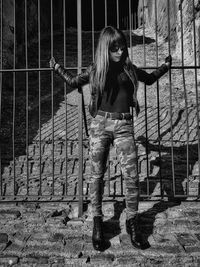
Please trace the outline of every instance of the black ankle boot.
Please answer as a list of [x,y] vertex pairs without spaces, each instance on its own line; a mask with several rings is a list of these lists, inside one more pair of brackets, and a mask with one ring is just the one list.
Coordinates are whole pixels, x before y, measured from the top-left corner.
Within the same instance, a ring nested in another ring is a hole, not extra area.
[[136,248],[141,248],[137,231],[137,216],[128,220],[126,220],[126,230],[129,235],[130,235],[132,245]]
[[95,216],[93,219],[93,229],[92,240],[93,246],[95,250],[102,250],[104,246],[104,241],[105,243],[103,233],[103,225],[102,218],[99,216]]
[[141,231],[137,216],[134,216],[136,217],[130,219],[126,221],[126,228],[127,232],[130,236],[132,245],[136,248],[139,248],[143,250],[149,248],[150,246],[149,242],[148,241],[143,235],[142,231]]

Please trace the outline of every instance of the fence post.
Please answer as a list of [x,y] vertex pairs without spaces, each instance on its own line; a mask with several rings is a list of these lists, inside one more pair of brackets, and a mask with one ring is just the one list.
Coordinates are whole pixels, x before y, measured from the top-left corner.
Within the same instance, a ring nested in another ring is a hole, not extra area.
[[[79,90],[79,116],[79,131],[78,135],[79,147],[79,171],[78,175],[79,193],[79,210],[78,215],[79,217],[82,216],[83,212],[83,125],[82,110],[83,106],[82,99],[82,90]],[[81,34],[82,29],[81,22],[81,0],[77,0],[77,28],[78,48],[78,73],[82,72],[81,71],[82,63],[82,32]]]
[[[0,37],[0,68],[2,71],[3,63],[3,59],[2,61],[3,53],[3,0],[1,0],[0,5]],[[0,146],[0,196],[2,196],[3,192],[2,171],[2,166],[1,149],[1,144]],[[1,108],[2,102],[2,72],[0,72],[0,130],[1,128],[1,124],[2,116],[1,112],[2,106]]]

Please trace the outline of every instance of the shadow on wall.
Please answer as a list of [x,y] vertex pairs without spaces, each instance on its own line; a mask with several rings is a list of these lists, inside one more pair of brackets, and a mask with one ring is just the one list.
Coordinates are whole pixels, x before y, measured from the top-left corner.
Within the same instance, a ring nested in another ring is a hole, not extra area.
[[[145,147],[148,146],[148,155],[152,155],[155,151],[158,155],[159,151],[161,153],[161,157],[158,156],[148,161],[150,166],[149,171],[150,172],[149,177],[144,179],[140,184],[141,194],[145,194],[149,189],[149,195],[154,196],[159,195],[161,191],[164,195],[168,195],[168,200],[177,199],[172,196],[179,195],[178,199],[183,200],[187,198],[183,196],[187,194],[187,186],[189,186],[189,182],[187,185],[187,177],[195,177],[194,173],[196,165],[198,161],[198,144],[189,145],[188,150],[188,155],[189,159],[188,164],[188,170],[187,167],[187,145],[182,146],[178,147],[173,147],[173,163],[172,160],[172,152],[170,147],[156,145],[147,141],[145,137],[140,137],[138,141]],[[197,185],[196,192],[189,192],[195,195],[196,197],[199,193],[199,189]],[[160,188],[160,178],[162,178],[162,188]],[[154,169],[160,170],[154,175]],[[175,192],[173,189],[173,181],[175,188]],[[149,185],[147,190],[147,184]],[[173,180],[174,176],[174,182]],[[195,190],[195,188],[192,189]]]
[[129,32],[125,32],[125,35],[127,40],[127,44],[130,48],[131,44],[133,46],[144,44],[146,45],[148,44],[155,43],[155,39],[145,36],[145,38],[143,35],[139,35],[132,33],[131,40],[130,42],[130,36]]
[[[142,179],[140,186],[141,190],[141,194],[147,194],[148,190],[150,195],[153,196],[160,195],[160,193],[167,195],[170,200],[175,199],[173,194],[177,195],[177,200],[183,200],[187,197],[183,196],[187,194],[191,196],[197,197],[199,193],[199,183],[198,179],[199,175],[198,159],[198,135],[195,117],[196,117],[196,107],[192,106],[189,111],[181,110],[174,112],[172,119],[173,123],[171,127],[169,118],[165,117],[165,121],[160,121],[160,135],[158,138],[157,125],[152,118],[155,114],[151,112],[151,125],[149,124],[149,130],[148,135],[151,136],[148,140],[142,132],[143,131],[138,131],[136,140],[139,145],[139,173]],[[186,112],[188,112],[188,119],[190,120],[188,141],[187,139],[186,118]],[[173,151],[172,148],[172,139],[171,134],[173,134]],[[147,168],[147,156],[148,158],[148,171]],[[165,106],[162,111],[168,109]],[[145,157],[143,155],[145,150]],[[154,134],[153,129],[156,131]],[[147,173],[149,174],[147,178]]]

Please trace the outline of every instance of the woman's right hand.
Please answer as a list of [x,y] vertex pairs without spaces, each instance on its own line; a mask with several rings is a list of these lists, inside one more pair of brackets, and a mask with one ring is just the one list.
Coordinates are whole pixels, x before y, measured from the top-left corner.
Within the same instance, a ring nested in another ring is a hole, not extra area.
[[49,64],[50,68],[54,68],[56,63],[54,56],[53,58],[52,56],[49,62]]

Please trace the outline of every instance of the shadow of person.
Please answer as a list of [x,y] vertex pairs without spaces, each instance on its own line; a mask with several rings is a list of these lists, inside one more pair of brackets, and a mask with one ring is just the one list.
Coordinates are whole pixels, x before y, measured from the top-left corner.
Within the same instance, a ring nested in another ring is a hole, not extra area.
[[161,201],[153,205],[153,207],[148,210],[141,213],[139,213],[138,219],[138,223],[141,235],[142,241],[144,244],[145,245],[143,249],[149,248],[150,246],[150,244],[148,240],[149,236],[153,234],[154,224],[156,215],[165,211],[169,208],[179,205],[181,203],[173,202],[173,201],[171,202]]
[[103,252],[108,249],[110,248],[111,244],[109,240],[108,239],[104,239],[104,241],[100,244],[98,248],[95,248],[95,250],[97,250],[101,252]]
[[[138,214],[138,224],[136,228],[136,235],[139,241],[141,246],[140,249],[145,250],[151,247],[151,246],[148,240],[149,236],[152,235],[154,227],[155,218],[157,214],[162,212],[166,210],[171,207],[179,205],[180,203],[175,202],[171,202],[161,201],[153,205],[153,207],[148,210]],[[102,246],[100,251],[104,251],[110,247],[111,245],[111,239],[112,239],[116,236],[120,235],[122,232],[122,228],[120,220],[122,219],[122,214],[125,208],[125,201],[116,201],[114,205],[114,213],[113,217],[112,217],[106,221],[103,222],[104,236],[105,241],[103,245]],[[126,232],[128,239],[129,239],[128,235]]]
[[[114,205],[114,215],[108,220],[103,222],[104,234],[105,242],[104,247],[102,247],[101,251],[103,251],[107,249],[111,246],[111,244],[110,240],[117,236],[121,234],[123,235],[125,234],[125,243],[124,240],[124,236],[120,242],[124,243],[126,245],[131,243],[131,242],[130,238],[126,230],[124,219],[125,221],[125,219],[122,213],[124,212],[125,206],[125,201],[116,201]],[[141,227],[136,227],[135,232],[136,230],[136,237],[141,246],[140,249],[144,250],[150,247],[150,245],[148,241],[145,236],[144,236],[139,233],[139,228]],[[138,225],[140,226],[140,216]]]
[[104,234],[105,242],[106,240],[108,246],[109,242],[111,246],[110,240],[121,233],[120,220],[121,215],[122,213],[125,208],[125,202],[124,200],[122,201],[116,201],[114,204],[114,216],[109,219],[103,222]]
[[[144,136],[139,136],[137,140],[138,140],[143,147],[148,147],[148,153],[149,155],[154,152],[158,153],[158,156],[154,156],[149,162],[150,170],[149,168],[150,173],[149,177],[144,179],[144,181],[140,183],[140,187],[143,193],[147,191],[147,181],[149,184],[150,195],[155,195],[156,186],[160,185],[160,193],[163,197],[165,192],[168,199],[170,201],[176,202],[180,204],[182,200],[183,201],[187,199],[186,193],[186,189],[183,185],[185,182],[187,176],[192,174],[192,167],[196,163],[197,159],[196,152],[199,146],[195,145],[189,145],[188,148],[184,145],[176,147],[173,147],[173,158],[172,155],[171,147],[167,146],[150,143]],[[191,168],[188,174],[187,157],[187,152],[188,150],[189,158],[188,163]],[[153,172],[154,168],[157,169],[157,173]],[[161,155],[160,157],[159,152]]]

